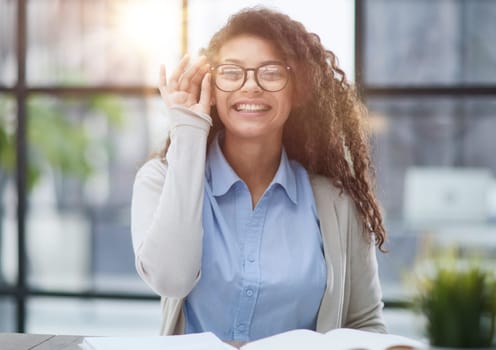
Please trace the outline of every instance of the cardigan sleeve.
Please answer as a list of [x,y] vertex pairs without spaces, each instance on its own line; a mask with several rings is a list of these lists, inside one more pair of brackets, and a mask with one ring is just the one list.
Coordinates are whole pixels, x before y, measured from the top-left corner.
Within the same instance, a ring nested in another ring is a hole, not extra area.
[[202,215],[207,135],[211,125],[211,118],[205,114],[197,114],[181,107],[173,107],[169,109],[171,116],[170,143],[164,160],[153,159],[144,164],[138,172],[134,181],[131,209],[131,227],[136,269],[141,278],[159,295],[180,298],[186,296],[194,286],[199,277],[202,249]]

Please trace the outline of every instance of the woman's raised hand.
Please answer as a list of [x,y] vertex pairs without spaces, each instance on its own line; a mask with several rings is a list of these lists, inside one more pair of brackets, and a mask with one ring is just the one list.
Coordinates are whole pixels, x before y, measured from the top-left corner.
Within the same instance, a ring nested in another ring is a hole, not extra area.
[[210,110],[211,93],[210,80],[209,65],[205,56],[200,57],[188,66],[190,59],[186,54],[179,63],[179,65],[167,81],[165,66],[161,64],[160,69],[159,90],[163,100],[167,106],[179,105],[188,108],[194,112],[199,112],[209,114]]

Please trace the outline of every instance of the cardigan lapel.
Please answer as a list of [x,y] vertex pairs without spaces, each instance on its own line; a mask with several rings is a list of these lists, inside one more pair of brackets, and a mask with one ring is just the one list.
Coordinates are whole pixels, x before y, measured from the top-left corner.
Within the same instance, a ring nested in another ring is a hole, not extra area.
[[317,331],[322,332],[326,332],[332,329],[341,327],[343,318],[342,316],[343,310],[344,288],[346,249],[345,245],[347,241],[344,236],[345,232],[342,227],[344,223],[340,223],[338,219],[336,204],[339,194],[334,188],[327,177],[315,175],[311,175],[311,182],[319,217],[325,258],[327,269],[327,284],[321,304],[317,320]]

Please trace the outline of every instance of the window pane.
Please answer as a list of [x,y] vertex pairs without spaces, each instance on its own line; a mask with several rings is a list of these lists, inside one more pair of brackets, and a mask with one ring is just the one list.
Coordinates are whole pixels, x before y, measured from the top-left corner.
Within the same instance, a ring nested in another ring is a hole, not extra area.
[[420,258],[439,246],[457,245],[468,251],[478,251],[482,254],[494,258],[496,251],[496,239],[494,235],[496,228],[496,161],[493,154],[496,146],[492,131],[496,129],[496,100],[492,98],[450,98],[420,97],[416,98],[372,98],[368,102],[373,130],[374,161],[377,173],[377,191],[384,209],[389,238],[389,254],[379,254],[381,277],[386,298],[400,298],[411,293],[411,286],[405,285],[404,281]]
[[17,276],[17,194],[15,176],[15,138],[16,116],[16,107],[15,100],[8,96],[0,94],[0,286],[15,283]]
[[15,11],[17,2],[10,0],[0,0],[0,85],[12,85],[15,83],[17,66],[16,61],[15,44],[14,44],[16,29],[16,11]]
[[181,22],[180,1],[134,0],[76,0],[66,1],[32,0],[28,2],[28,34],[27,79],[30,84],[51,84],[76,85],[107,84],[153,84],[157,82],[159,62],[176,62],[180,55]]
[[160,301],[118,301],[48,298],[30,298],[27,305],[27,324],[26,329],[28,333],[77,335],[94,336],[153,336],[159,334],[161,321]]
[[365,53],[364,61],[365,81],[370,84],[449,84],[472,83],[496,83],[496,49],[493,43],[496,30],[496,2],[489,0],[472,1],[468,0],[441,0],[437,1],[423,0],[375,0],[365,2],[365,26],[364,35]]
[[[324,46],[335,53],[339,59],[339,63],[350,80],[354,80],[354,1],[344,0],[335,0],[328,2],[313,0],[302,1],[296,0],[271,0],[263,2],[263,5],[286,13],[294,19],[303,23],[308,30],[318,34]],[[189,52],[196,54],[200,48],[206,47],[211,36],[222,26],[227,22],[229,16],[243,8],[259,5],[260,0],[190,0],[188,4],[189,8]],[[326,16],[315,16],[316,8]]]
[[496,129],[496,100],[492,98],[444,98],[426,97],[424,98],[373,98],[368,101],[374,135],[375,164],[380,195],[389,217],[393,219],[401,219],[404,177],[408,168],[415,166],[474,167],[487,168],[496,175],[496,160],[493,155],[493,151],[496,147],[496,141],[491,132]]
[[0,332],[11,332],[15,331],[16,319],[16,311],[15,304],[13,299],[4,297],[0,297]]
[[29,212],[27,218],[27,238],[29,281],[33,286],[50,289],[58,288],[72,290],[92,289],[125,292],[151,292],[138,277],[135,271],[130,231],[130,204],[132,187],[136,170],[146,159],[153,145],[159,147],[153,140],[158,137],[163,138],[167,126],[161,112],[163,102],[158,98],[121,98],[109,95],[100,95],[90,99],[76,100],[45,98],[34,98],[29,101],[29,131],[31,175],[30,180],[33,185],[29,197]]

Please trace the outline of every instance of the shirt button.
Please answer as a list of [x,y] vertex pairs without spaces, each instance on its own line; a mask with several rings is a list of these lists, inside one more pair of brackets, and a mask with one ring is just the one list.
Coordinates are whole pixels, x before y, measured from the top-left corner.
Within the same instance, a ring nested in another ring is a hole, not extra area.
[[255,259],[253,256],[249,256],[248,259],[249,262],[252,263],[256,260]]
[[247,289],[246,291],[246,295],[249,297],[253,296],[254,293],[252,289]]
[[243,324],[239,324],[238,327],[238,331],[243,332],[245,329],[245,325]]

